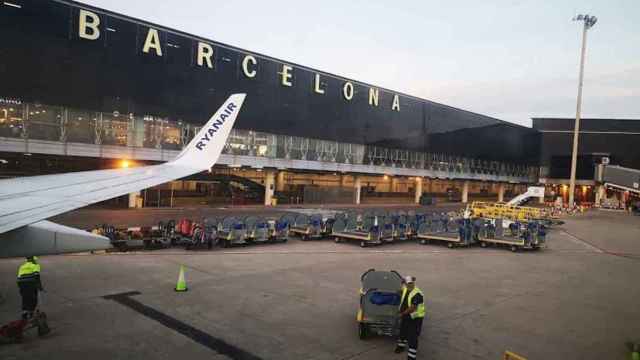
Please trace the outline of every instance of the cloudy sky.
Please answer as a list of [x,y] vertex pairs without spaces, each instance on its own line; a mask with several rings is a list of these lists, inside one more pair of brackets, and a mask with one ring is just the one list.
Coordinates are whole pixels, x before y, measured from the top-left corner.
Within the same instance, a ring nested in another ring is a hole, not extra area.
[[169,2],[152,0],[84,0],[86,3],[260,53],[457,107],[530,126],[530,118],[538,116],[575,116],[580,44],[582,29],[580,24],[570,20],[575,14],[584,13],[598,16],[598,23],[589,31],[588,40],[583,109],[583,117],[640,118],[640,0],[494,0],[490,1],[462,0],[453,1],[417,0],[394,1],[384,0],[327,0],[320,2],[285,0],[255,1],[182,0]]

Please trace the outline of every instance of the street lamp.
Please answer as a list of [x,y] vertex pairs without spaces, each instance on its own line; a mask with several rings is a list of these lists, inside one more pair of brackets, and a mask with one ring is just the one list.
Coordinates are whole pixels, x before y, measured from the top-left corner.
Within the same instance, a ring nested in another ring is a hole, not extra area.
[[569,194],[569,207],[574,207],[574,199],[576,175],[577,159],[579,132],[581,110],[583,81],[587,34],[587,30],[594,26],[597,21],[596,16],[582,15],[578,15],[572,21],[583,21],[584,23],[582,41],[582,45],[580,65],[578,91],[576,113],[576,119],[574,129],[572,157]]

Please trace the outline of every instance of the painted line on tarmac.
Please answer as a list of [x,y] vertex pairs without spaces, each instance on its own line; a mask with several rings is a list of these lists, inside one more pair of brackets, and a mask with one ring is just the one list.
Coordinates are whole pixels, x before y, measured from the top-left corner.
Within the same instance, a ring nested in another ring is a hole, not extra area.
[[564,233],[575,243],[577,243],[582,245],[595,252],[600,253],[608,253],[607,251],[589,242],[570,233],[565,230],[560,230]]
[[122,293],[104,296],[102,298],[114,301],[135,311],[150,319],[154,320],[167,327],[218,353],[226,356],[234,360],[262,360],[261,358],[235,346],[227,343],[223,340],[212,336],[181,321],[148,306],[132,298],[132,296],[142,294],[136,291]]

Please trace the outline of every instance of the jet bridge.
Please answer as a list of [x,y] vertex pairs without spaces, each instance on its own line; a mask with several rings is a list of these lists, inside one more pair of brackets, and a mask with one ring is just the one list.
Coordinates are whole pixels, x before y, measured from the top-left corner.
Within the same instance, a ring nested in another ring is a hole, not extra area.
[[596,175],[598,181],[602,182],[606,187],[634,193],[640,195],[640,170],[637,169],[627,168],[615,165],[607,165],[603,164],[599,165],[598,172]]

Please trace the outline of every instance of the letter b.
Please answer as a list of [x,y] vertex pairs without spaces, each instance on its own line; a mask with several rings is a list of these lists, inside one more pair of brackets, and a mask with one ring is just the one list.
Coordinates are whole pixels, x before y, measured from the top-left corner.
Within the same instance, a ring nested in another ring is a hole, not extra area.
[[98,15],[92,12],[86,10],[80,9],[79,16],[79,37],[84,39],[91,40],[97,40],[100,36],[100,32],[99,27],[100,23],[100,19]]

